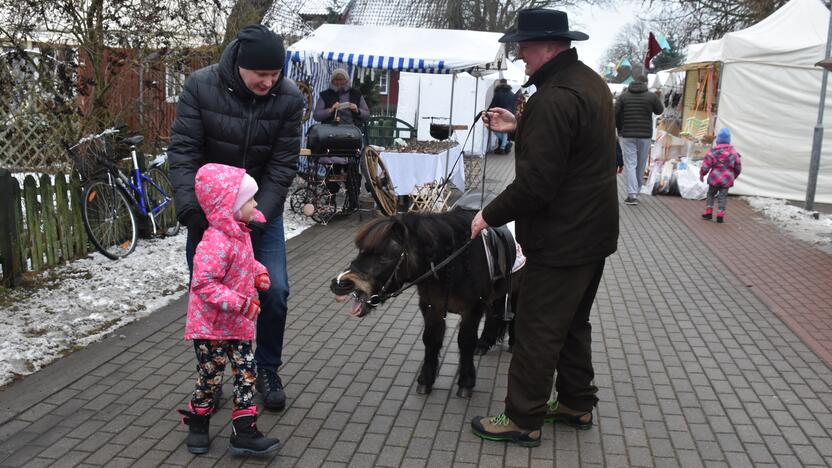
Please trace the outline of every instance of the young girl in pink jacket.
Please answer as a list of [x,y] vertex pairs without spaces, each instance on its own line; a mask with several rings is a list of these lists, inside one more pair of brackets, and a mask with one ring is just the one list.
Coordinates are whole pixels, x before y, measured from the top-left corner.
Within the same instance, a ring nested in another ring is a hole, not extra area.
[[219,164],[210,163],[201,167],[196,174],[195,189],[197,199],[210,224],[196,249],[188,306],[185,339],[193,341],[197,359],[198,379],[187,410],[178,410],[189,429],[187,444],[189,451],[196,454],[208,452],[210,443],[209,432],[210,417],[218,406],[225,365],[230,361],[234,377],[234,406],[230,447],[232,453],[261,455],[275,452],[280,446],[279,440],[265,437],[256,427],[257,411],[252,402],[256,371],[252,346],[259,307],[257,292],[269,290],[270,282],[266,268],[254,258],[249,229],[246,224],[250,221],[265,221],[263,214],[255,208],[257,204],[253,197],[257,191],[257,184],[243,169]]
[[704,181],[704,176],[708,176],[707,182],[709,186],[706,199],[706,208],[702,215],[704,220],[712,220],[713,214],[714,198],[718,198],[718,206],[719,210],[716,215],[716,219],[719,224],[724,222],[728,190],[733,186],[735,179],[741,174],[741,160],[740,155],[731,144],[731,135],[728,128],[721,128],[716,137],[715,146],[707,152],[700,170],[700,181]]

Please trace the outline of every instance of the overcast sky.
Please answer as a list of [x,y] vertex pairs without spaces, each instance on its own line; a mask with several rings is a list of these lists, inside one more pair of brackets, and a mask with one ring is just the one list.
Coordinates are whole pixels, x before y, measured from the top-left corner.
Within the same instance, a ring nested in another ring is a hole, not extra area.
[[[613,42],[616,35],[623,26],[637,19],[637,15],[641,12],[642,3],[638,1],[622,1],[607,7],[585,6],[577,10],[565,9],[569,16],[570,29],[582,31],[590,36],[589,40],[572,43],[577,49],[581,60],[593,69],[598,70],[604,53]],[[644,41],[646,46],[647,39],[645,36]]]

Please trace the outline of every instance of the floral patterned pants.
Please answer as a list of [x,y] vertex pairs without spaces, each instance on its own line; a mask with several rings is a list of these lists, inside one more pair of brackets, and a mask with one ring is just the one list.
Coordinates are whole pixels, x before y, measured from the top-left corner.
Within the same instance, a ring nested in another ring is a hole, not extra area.
[[193,340],[198,363],[197,368],[198,376],[191,402],[194,408],[209,408],[215,405],[214,397],[222,384],[223,375],[227,362],[230,361],[234,377],[234,409],[244,409],[252,406],[253,390],[256,374],[252,344],[251,340]]

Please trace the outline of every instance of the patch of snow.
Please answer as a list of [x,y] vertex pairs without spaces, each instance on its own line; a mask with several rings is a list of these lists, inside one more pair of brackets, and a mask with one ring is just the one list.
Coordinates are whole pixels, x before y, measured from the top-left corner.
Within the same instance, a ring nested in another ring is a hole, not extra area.
[[[113,261],[96,252],[87,257],[37,275],[35,286],[0,290],[0,327],[4,332],[0,342],[0,386],[7,384],[17,377],[30,374],[61,357],[101,339],[124,325],[146,316],[184,295],[187,291],[188,271],[185,258],[186,229],[177,236],[158,239],[141,239],[135,251],[124,259]],[[287,240],[299,234],[315,222],[310,219],[287,210],[284,214],[284,231]]]
[[832,253],[832,216],[825,214],[818,214],[818,220],[814,218],[812,213],[796,206],[790,205],[783,199],[760,197],[742,197],[754,210],[763,214],[781,228],[797,239],[813,244],[828,252]]

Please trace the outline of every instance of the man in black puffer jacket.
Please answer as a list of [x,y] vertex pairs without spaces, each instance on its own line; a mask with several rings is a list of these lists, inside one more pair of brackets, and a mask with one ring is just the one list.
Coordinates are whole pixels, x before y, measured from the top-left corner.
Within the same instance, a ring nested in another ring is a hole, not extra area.
[[653,123],[652,114],[661,114],[664,109],[660,99],[653,93],[648,91],[646,76],[640,75],[617,100],[615,107],[616,123],[623,155],[627,195],[625,203],[629,205],[638,205],[637,196],[643,184],[643,177],[653,133]]
[[189,267],[192,271],[194,251],[208,223],[195,197],[194,182],[197,169],[207,163],[218,163],[245,168],[259,186],[256,197],[257,207],[265,216],[267,223],[250,223],[255,258],[268,268],[271,284],[270,288],[260,295],[261,313],[257,319],[256,343],[257,389],[263,395],[266,409],[283,410],[286,398],[277,372],[282,362],[282,348],[289,294],[282,212],[288,189],[296,173],[300,144],[303,103],[302,95],[294,84],[280,76],[286,56],[282,38],[262,25],[252,25],[241,30],[236,39],[227,46],[218,63],[198,70],[189,77],[179,98],[168,154],[170,159],[170,177],[175,191],[177,214],[180,221],[188,227],[186,254]]

